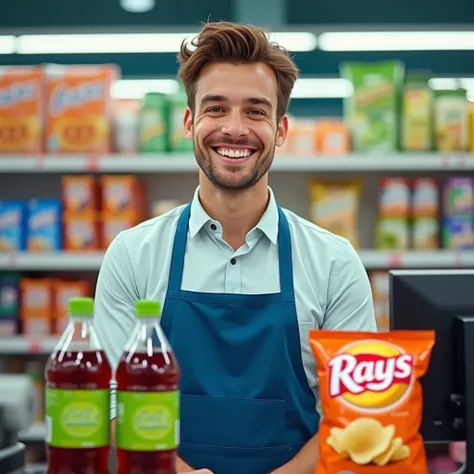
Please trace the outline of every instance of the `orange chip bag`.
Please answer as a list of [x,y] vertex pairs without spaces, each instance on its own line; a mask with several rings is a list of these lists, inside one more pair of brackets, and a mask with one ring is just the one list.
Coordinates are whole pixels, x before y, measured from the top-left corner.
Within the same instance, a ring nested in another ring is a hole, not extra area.
[[427,474],[426,457],[422,436],[419,432],[422,419],[423,405],[422,389],[419,379],[427,372],[435,339],[435,331],[393,331],[385,333],[311,330],[310,343],[317,364],[322,415],[319,432],[320,458],[315,474]]

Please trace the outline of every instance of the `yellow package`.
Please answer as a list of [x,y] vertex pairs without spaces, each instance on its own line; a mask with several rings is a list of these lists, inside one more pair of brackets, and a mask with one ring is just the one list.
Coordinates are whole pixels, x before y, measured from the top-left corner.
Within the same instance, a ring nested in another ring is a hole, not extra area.
[[325,182],[314,180],[310,184],[310,198],[311,202],[310,215],[310,220],[317,225],[335,234],[348,239],[355,248],[359,248],[358,225],[358,211],[360,199],[360,182],[356,181],[348,182]]

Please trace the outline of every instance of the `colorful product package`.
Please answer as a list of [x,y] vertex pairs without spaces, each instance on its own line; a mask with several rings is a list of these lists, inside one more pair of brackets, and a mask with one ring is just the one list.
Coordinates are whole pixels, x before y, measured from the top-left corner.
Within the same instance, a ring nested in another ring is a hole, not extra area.
[[2,272],[0,275],[0,337],[7,337],[16,334],[18,330],[18,324],[20,312],[20,291],[19,287],[20,281],[20,275],[15,272]]
[[305,120],[299,119],[294,121],[293,126],[289,128],[285,150],[287,155],[295,157],[310,157],[316,155],[318,152],[316,132],[317,128],[316,120]]
[[113,136],[114,150],[116,153],[131,154],[136,154],[138,151],[139,127],[140,105],[140,101],[135,99],[116,99],[113,103],[114,112],[113,115]]
[[26,202],[14,200],[0,200],[0,253],[11,252],[21,252],[25,250],[26,246],[26,224],[27,220],[26,207]]
[[469,120],[468,111],[468,103],[466,90],[462,89],[457,89],[453,90],[435,90],[434,114],[435,136],[435,146],[438,151],[452,152],[459,151],[467,151],[469,138],[468,133]]
[[428,370],[435,339],[435,331],[392,331],[384,333],[310,330],[310,343],[317,367],[322,415],[319,432],[320,458],[314,474],[339,474],[344,473],[369,474],[428,474],[426,463],[426,454],[420,429],[423,410],[423,396],[420,380]]
[[170,151],[175,152],[187,152],[191,153],[193,150],[193,142],[186,137],[183,123],[185,112],[187,108],[187,96],[184,89],[180,89],[178,93],[167,97],[170,103],[170,126],[169,139]]
[[62,177],[61,183],[62,185],[62,196],[64,211],[67,212],[73,212],[96,211],[99,209],[99,205],[98,201],[99,197],[98,182],[94,176],[90,175],[67,175]]
[[355,248],[359,247],[358,226],[358,213],[360,197],[360,183],[356,181],[347,183],[333,182],[335,183],[315,181],[310,182],[310,197],[311,201],[310,216],[310,220],[315,224],[335,234],[348,239]]
[[28,201],[27,222],[27,250],[31,252],[53,252],[62,250],[62,204],[60,200],[46,199],[34,199]]
[[44,99],[43,88],[43,71],[41,67],[31,66],[0,66],[0,153],[19,153],[32,154],[41,153],[43,149],[43,103]]
[[415,250],[433,250],[438,249],[440,245],[440,241],[439,237],[440,233],[440,227],[438,219],[433,217],[421,217],[413,219],[412,228],[412,248]]
[[408,219],[402,218],[378,218],[376,225],[375,248],[379,250],[405,250],[409,248],[410,244],[410,227]]
[[52,280],[45,278],[38,278],[34,279],[26,278],[22,278],[20,282],[21,302],[21,307],[20,312],[22,323],[23,334],[28,335],[47,335],[51,334],[52,327],[53,307],[53,303]]
[[435,180],[431,178],[419,178],[414,180],[413,184],[412,199],[412,218],[437,218],[439,214],[439,192],[437,184]]
[[369,63],[345,63],[341,65],[340,72],[341,77],[348,80],[352,84],[354,91],[350,96],[344,99],[344,111],[345,121],[349,126],[351,133],[353,151],[360,152],[392,152],[398,150],[399,144],[399,106],[401,90],[404,78],[404,67],[402,63],[397,61],[384,61]]
[[443,244],[443,248],[454,250],[470,250],[474,249],[474,217],[468,215],[464,216],[461,215],[457,216],[451,216],[444,219],[442,232]]
[[144,191],[145,187],[138,177],[133,175],[104,175],[101,179],[101,199],[103,212],[111,213],[134,212],[141,215],[144,213],[145,199]]
[[119,75],[118,68],[113,65],[87,65],[67,66],[52,64],[45,65],[46,85],[47,117],[46,146],[47,152],[58,153],[107,153],[111,152],[113,107],[110,91],[112,82],[117,79]]
[[402,178],[383,178],[379,184],[379,217],[384,218],[408,218],[411,210],[411,190],[409,180]]
[[78,213],[64,213],[64,247],[65,251],[77,252],[86,251],[94,251],[100,249],[100,229],[99,214],[93,210],[88,212]]
[[163,153],[169,151],[170,109],[170,103],[166,94],[158,93],[147,93],[142,102],[139,120],[139,149],[140,153]]
[[323,120],[318,123],[316,129],[316,147],[317,153],[325,155],[344,155],[350,153],[350,134],[348,126],[341,120]]
[[456,215],[470,215],[474,214],[474,179],[467,177],[454,177],[448,179],[445,184],[443,192],[444,196],[444,211],[445,215],[453,216]]

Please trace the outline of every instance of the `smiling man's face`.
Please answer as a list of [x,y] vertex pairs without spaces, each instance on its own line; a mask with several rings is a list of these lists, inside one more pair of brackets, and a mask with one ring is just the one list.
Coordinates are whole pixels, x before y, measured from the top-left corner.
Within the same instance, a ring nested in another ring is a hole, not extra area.
[[266,176],[274,157],[275,147],[283,144],[286,136],[288,123],[286,115],[277,124],[277,95],[278,87],[276,77],[272,69],[263,63],[240,64],[224,63],[214,63],[203,68],[196,85],[194,118],[188,110],[185,120],[185,124],[188,137],[193,139],[195,156],[200,167],[211,183],[219,189],[234,190],[244,190],[253,186]]

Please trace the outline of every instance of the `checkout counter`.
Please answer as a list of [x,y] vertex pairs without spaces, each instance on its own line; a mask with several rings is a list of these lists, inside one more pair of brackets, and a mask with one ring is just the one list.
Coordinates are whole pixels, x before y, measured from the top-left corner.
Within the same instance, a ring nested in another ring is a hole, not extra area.
[[0,474],[24,474],[26,460],[25,451],[25,446],[17,441],[19,432],[30,428],[34,422],[36,405],[38,401],[35,396],[35,388],[29,376],[21,375],[0,374]]

